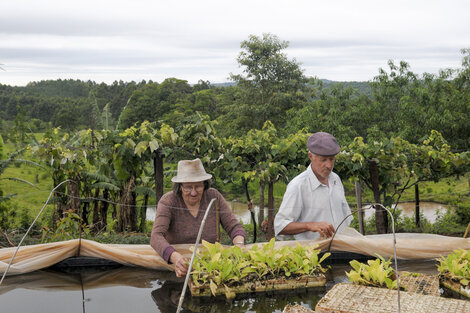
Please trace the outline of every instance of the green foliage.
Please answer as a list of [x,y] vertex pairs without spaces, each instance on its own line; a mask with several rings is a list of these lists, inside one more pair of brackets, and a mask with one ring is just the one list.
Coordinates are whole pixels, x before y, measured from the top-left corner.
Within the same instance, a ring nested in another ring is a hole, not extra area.
[[82,218],[75,213],[71,210],[68,210],[64,215],[57,223],[57,227],[53,230],[49,229],[48,227],[44,227],[41,242],[43,243],[61,241],[69,240],[79,238],[79,236],[86,239],[91,239],[90,230],[88,226],[84,224]]
[[464,286],[468,286],[470,282],[470,250],[459,249],[454,251],[446,257],[440,256],[442,257],[438,259],[439,263],[437,266],[439,271],[441,275],[447,276],[453,280],[458,281]]
[[319,254],[320,250],[315,250],[316,246],[301,246],[298,242],[295,247],[286,246],[275,249],[274,238],[260,248],[254,244],[250,250],[242,250],[239,246],[224,247],[218,243],[213,244],[203,241],[203,247],[202,251],[198,250],[195,258],[191,275],[193,283],[197,286],[209,284],[214,296],[218,286],[225,286],[227,299],[236,296],[230,288],[230,286],[252,279],[262,280],[283,277],[297,277],[305,275],[314,276],[324,273],[328,269],[321,267],[321,262],[331,254],[325,253],[320,259]]
[[391,260],[385,261],[380,255],[378,259],[372,260],[368,260],[367,264],[359,262],[356,260],[351,261],[350,264],[352,268],[351,272],[346,272],[346,274],[352,283],[368,286],[379,287],[385,287],[389,289],[397,289],[397,284],[394,271],[390,266]]
[[288,41],[280,41],[277,36],[270,34],[264,34],[260,37],[250,35],[248,40],[241,42],[242,51],[238,56],[237,60],[245,75],[237,75],[231,74],[231,79],[236,82],[241,93],[241,102],[235,104],[229,114],[232,116],[231,124],[236,126],[232,128],[239,134],[252,129],[260,129],[266,121],[270,120],[277,124],[282,125],[286,122],[285,117],[285,112],[290,109],[298,107],[305,101],[306,97],[307,80],[296,60],[289,60],[283,52],[288,46]]

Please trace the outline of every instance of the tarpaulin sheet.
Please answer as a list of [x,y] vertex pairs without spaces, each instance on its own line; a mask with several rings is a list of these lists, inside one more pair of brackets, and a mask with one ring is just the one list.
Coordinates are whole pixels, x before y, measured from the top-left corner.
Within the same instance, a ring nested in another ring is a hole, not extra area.
[[[22,274],[49,267],[67,258],[75,256],[87,256],[111,260],[127,266],[137,266],[152,269],[170,271],[174,270],[173,265],[166,262],[148,245],[120,244],[102,244],[91,240],[76,239],[67,241],[26,246],[20,248],[7,274],[12,275]],[[452,237],[430,234],[406,233],[398,233],[396,237],[397,258],[406,260],[419,259],[431,259],[446,255],[457,249],[470,250],[470,239]],[[373,256],[380,255],[385,258],[393,257],[394,253],[393,240],[393,234],[364,236],[351,228],[347,228],[340,234],[336,234],[331,245],[331,251],[340,251],[351,252]],[[331,239],[322,239],[311,241],[276,241],[276,246],[280,247],[286,245],[294,246],[297,242],[303,245],[317,245],[324,251],[329,248]],[[15,252],[16,248],[2,248],[0,252],[0,274],[3,274]],[[177,251],[190,258],[192,254],[190,250],[193,244],[174,245]],[[250,249],[253,244],[248,244],[245,248]]]

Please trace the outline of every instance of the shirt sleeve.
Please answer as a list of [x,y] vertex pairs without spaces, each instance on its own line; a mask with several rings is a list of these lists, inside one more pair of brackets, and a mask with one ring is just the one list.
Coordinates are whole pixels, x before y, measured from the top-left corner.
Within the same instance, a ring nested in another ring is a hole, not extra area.
[[168,231],[171,220],[171,213],[170,208],[171,206],[168,202],[168,197],[164,196],[158,203],[156,211],[155,221],[154,222],[151,235],[150,244],[152,247],[163,259],[169,263],[170,257],[175,250],[169,243],[166,238],[167,231]]
[[298,185],[294,183],[288,184],[288,185],[278,212],[276,215],[274,220],[275,236],[278,236],[281,231],[289,224],[298,220],[300,216],[303,207],[302,202],[302,196]]

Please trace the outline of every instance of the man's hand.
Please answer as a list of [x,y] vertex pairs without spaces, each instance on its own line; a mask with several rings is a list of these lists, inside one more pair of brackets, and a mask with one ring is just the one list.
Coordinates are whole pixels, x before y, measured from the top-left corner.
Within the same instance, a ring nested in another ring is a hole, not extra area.
[[286,235],[294,235],[308,231],[317,232],[320,234],[320,237],[327,238],[331,237],[335,231],[333,225],[327,222],[290,222],[279,234]]
[[170,260],[175,266],[175,273],[177,277],[183,277],[187,274],[189,262],[184,256],[179,253],[175,251],[171,255]]
[[322,237],[328,238],[334,235],[335,230],[332,224],[325,222],[309,222],[308,225],[310,231],[319,233],[321,238]]

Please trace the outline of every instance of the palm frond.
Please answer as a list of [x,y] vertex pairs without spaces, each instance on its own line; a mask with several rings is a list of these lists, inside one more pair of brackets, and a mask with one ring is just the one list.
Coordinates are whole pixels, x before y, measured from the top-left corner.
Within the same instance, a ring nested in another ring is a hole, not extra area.
[[112,179],[107,176],[102,174],[98,172],[93,172],[83,171],[81,174],[84,178],[100,182],[112,183],[113,181]]
[[146,195],[151,197],[155,197],[155,190],[149,187],[140,186],[136,186],[134,190],[136,193],[137,194],[142,195]]
[[21,182],[28,184],[31,186],[35,187],[35,188],[39,189],[39,187],[38,187],[34,184],[28,181],[24,180],[20,178],[12,177],[3,177],[5,178],[0,178],[0,180],[9,180]]
[[99,183],[92,184],[91,187],[93,188],[97,188],[104,189],[112,191],[119,191],[120,189],[119,187],[111,183],[103,182],[97,182]]

